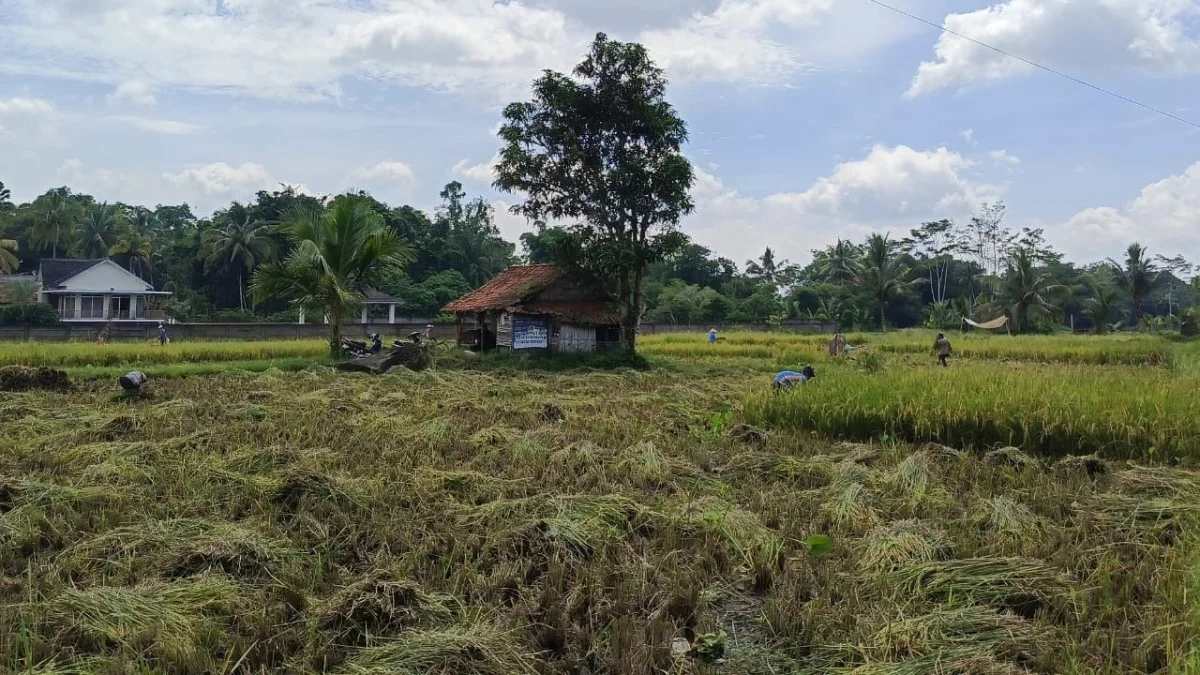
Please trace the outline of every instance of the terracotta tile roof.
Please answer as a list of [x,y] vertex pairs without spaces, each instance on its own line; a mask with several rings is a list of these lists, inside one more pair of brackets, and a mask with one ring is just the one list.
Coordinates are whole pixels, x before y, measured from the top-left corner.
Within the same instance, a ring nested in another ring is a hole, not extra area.
[[58,287],[65,281],[100,263],[103,259],[84,260],[80,259],[43,259],[40,264],[40,271],[42,282],[46,288]]
[[561,273],[555,265],[525,265],[510,267],[479,288],[446,305],[442,311],[449,313],[460,313],[483,312],[500,310],[517,303],[558,279]]
[[616,308],[597,301],[537,301],[509,306],[508,312],[552,317],[562,322],[584,326],[606,326],[620,324],[621,312]]

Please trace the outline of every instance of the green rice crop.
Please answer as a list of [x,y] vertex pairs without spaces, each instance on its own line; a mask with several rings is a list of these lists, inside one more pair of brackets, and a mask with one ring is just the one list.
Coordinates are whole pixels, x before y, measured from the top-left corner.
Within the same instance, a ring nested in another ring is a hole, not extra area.
[[[955,356],[968,359],[1109,365],[1163,366],[1171,364],[1174,345],[1162,337],[1137,334],[1105,336],[1071,335],[1053,335],[1015,336],[980,333],[949,333]],[[660,334],[644,336],[639,343],[643,354],[688,359],[729,359],[746,358],[771,359],[779,365],[793,364],[827,356],[826,347],[832,336],[783,333],[757,333],[742,332],[724,335],[717,344],[708,344],[705,334],[693,333]],[[886,333],[850,334],[845,337],[849,344],[892,354],[931,354],[935,331],[906,330]]]
[[0,343],[0,366],[17,365],[59,367],[120,366],[237,361],[252,361],[294,358],[323,358],[329,354],[328,342],[319,340],[291,341],[182,342],[160,346],[156,343],[46,343],[34,342]]
[[777,394],[765,390],[747,398],[744,416],[753,424],[814,431],[834,437],[867,440],[888,436],[917,442],[931,441],[959,447],[1017,446],[1028,451],[1057,455],[1096,453],[1108,457],[1168,458],[1200,455],[1200,398],[1195,397],[1200,378],[1159,369],[1129,370],[1083,366],[1015,366],[979,362],[950,368],[893,368],[881,374],[868,375],[849,368],[830,368],[812,383],[796,391]]

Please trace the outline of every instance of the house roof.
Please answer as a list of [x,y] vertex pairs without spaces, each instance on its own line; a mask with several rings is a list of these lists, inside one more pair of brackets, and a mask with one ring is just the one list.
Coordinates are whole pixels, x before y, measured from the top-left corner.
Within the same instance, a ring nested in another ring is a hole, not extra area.
[[40,264],[40,273],[42,282],[45,287],[51,288],[59,286],[69,279],[104,261],[106,259],[43,259]]
[[585,326],[607,326],[620,324],[622,314],[615,308],[598,301],[582,300],[560,301],[550,300],[516,304],[506,308],[510,313],[552,317],[560,322]]
[[0,275],[0,304],[7,304],[11,302],[11,298],[9,294],[9,289],[11,284],[26,283],[32,284],[38,286],[38,280],[36,276],[32,275]]
[[544,288],[559,278],[562,273],[556,266],[542,264],[514,266],[510,267],[479,288],[450,303],[443,308],[444,312],[457,314],[463,313],[494,311],[504,309],[519,302],[530,295]]
[[365,300],[366,304],[384,304],[399,303],[397,299],[390,295],[373,288],[369,288],[365,294]]

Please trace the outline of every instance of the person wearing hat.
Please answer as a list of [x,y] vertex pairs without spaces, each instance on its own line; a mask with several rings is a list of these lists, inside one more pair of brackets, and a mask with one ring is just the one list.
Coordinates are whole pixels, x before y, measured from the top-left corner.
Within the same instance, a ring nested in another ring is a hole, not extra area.
[[165,327],[165,323],[160,321],[158,325],[158,339],[161,347],[169,342],[169,338]]

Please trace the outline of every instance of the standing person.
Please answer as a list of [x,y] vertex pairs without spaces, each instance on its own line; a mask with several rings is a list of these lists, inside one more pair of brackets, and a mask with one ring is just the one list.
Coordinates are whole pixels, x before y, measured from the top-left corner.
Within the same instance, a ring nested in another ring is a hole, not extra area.
[[127,396],[139,398],[145,393],[145,388],[148,378],[142,371],[131,371],[119,378],[119,384]]
[[422,338],[426,340],[432,339],[432,335],[434,328],[434,324],[426,324]]
[[164,322],[159,322],[158,327],[158,338],[160,346],[164,346],[169,342],[169,338],[166,330]]
[[790,371],[784,371],[777,373],[772,384],[775,390],[780,390],[791,387],[798,384],[803,385],[810,381],[816,377],[815,371],[811,365],[806,365],[800,372]]
[[844,336],[839,331],[834,337],[829,344],[829,355],[832,357],[840,357],[845,350],[846,344]]
[[709,344],[716,344],[718,335],[715,327],[708,332],[708,340]]
[[935,340],[934,347],[934,351],[936,352],[939,364],[943,367],[948,367],[947,359],[949,358],[952,352],[952,348],[949,340],[945,337],[944,333],[939,332]]

